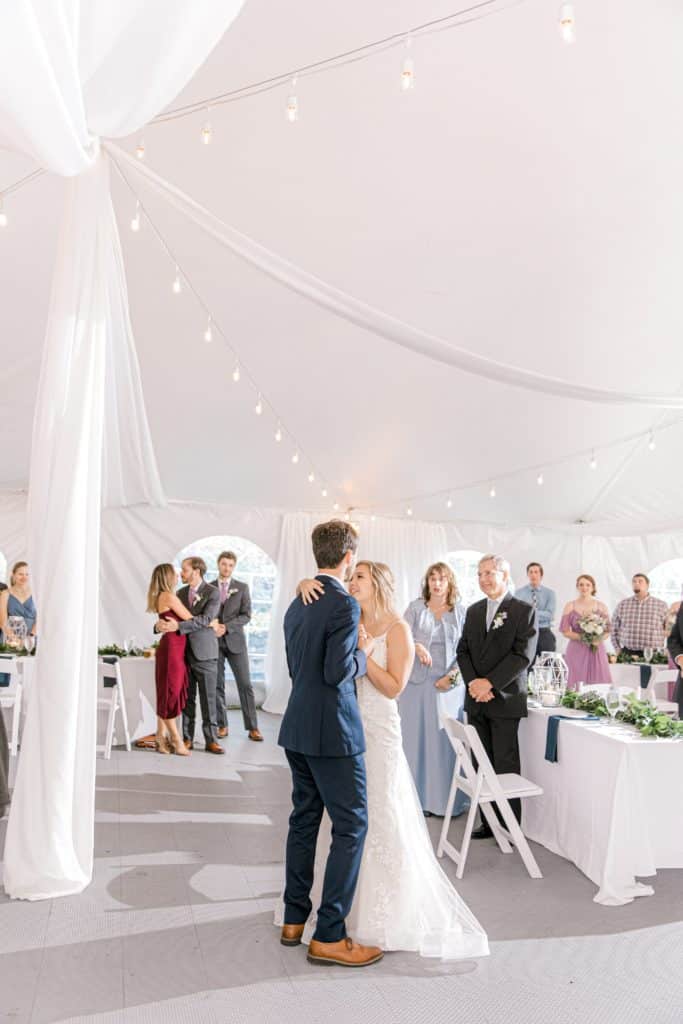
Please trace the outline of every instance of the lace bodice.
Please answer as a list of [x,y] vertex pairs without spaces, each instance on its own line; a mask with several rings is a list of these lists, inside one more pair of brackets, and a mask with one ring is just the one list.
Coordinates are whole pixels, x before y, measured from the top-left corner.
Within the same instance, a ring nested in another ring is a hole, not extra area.
[[[397,702],[381,693],[373,684],[366,674],[357,680],[357,697],[363,723],[366,728],[369,720],[386,721],[398,716]],[[386,669],[387,661],[387,634],[375,638],[375,644],[371,657],[381,668]]]

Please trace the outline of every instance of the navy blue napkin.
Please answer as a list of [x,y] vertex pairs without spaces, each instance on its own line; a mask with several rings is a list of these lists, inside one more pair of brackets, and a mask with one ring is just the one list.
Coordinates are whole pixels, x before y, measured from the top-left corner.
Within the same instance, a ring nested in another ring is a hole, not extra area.
[[[0,687],[8,687],[10,684],[10,680],[11,678],[9,673],[0,672]],[[11,657],[11,655],[5,655],[0,655],[0,659],[7,658]]]
[[558,758],[557,752],[558,742],[559,725],[561,720],[584,721],[595,721],[599,720],[599,716],[593,715],[587,715],[583,718],[578,718],[574,716],[558,714],[554,714],[548,717],[546,741],[545,759],[553,763],[557,762]]

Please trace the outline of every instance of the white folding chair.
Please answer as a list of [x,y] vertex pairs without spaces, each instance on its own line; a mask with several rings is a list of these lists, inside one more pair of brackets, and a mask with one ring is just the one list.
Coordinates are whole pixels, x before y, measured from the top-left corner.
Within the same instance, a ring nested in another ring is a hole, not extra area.
[[668,700],[668,688],[669,684],[677,680],[679,674],[677,669],[664,668],[653,673],[646,694],[656,706],[658,710],[666,714],[678,715],[678,703]]
[[[474,727],[463,724],[451,717],[445,717],[444,727],[456,754],[456,761],[437,852],[439,859],[446,853],[457,865],[456,877],[462,879],[469,849],[477,808],[480,808],[502,852],[510,853],[515,845],[532,879],[543,877],[509,802],[513,798],[526,798],[543,794],[542,788],[519,775],[511,773],[496,775],[488,756]],[[465,792],[471,799],[461,849],[457,850],[447,839],[457,790]],[[492,803],[497,805],[507,828],[501,825]],[[473,767],[472,755],[476,760],[478,768]]]
[[[126,750],[131,752],[131,744],[126,707],[119,661],[111,664],[99,659],[98,664],[98,710],[104,710],[108,712],[104,746],[98,745],[97,750],[102,750],[106,759],[110,759],[113,742],[116,714],[120,711],[124,734]],[[111,686],[112,679],[116,681]]]
[[23,693],[19,666],[16,658],[0,658],[0,673],[7,673],[10,677],[9,685],[0,687],[0,708],[12,709],[12,724],[9,743],[10,756],[17,756],[19,744],[19,736],[21,716]]

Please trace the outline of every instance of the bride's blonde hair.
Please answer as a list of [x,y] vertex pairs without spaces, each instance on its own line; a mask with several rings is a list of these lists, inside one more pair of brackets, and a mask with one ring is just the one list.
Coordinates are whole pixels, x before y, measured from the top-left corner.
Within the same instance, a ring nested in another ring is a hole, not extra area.
[[395,579],[391,570],[385,563],[362,560],[357,563],[357,567],[364,566],[368,570],[373,588],[377,616],[384,615],[398,615],[394,606],[395,588]]
[[177,573],[175,567],[169,563],[163,563],[158,565],[153,569],[147,596],[147,612],[157,613],[158,609],[158,598],[162,592],[174,593],[177,581]]

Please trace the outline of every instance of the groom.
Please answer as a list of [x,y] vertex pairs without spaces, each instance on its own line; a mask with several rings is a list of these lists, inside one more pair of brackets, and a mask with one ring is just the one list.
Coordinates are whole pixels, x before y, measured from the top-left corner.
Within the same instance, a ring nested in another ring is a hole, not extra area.
[[[536,611],[530,605],[511,596],[508,590],[510,568],[508,562],[499,555],[485,555],[478,563],[479,585],[486,597],[468,608],[461,638],[457,650],[457,663],[468,689],[464,704],[469,724],[474,726],[497,774],[521,772],[518,739],[519,720],[527,715],[527,671],[535,655],[537,639]],[[472,833],[472,838],[483,839],[491,836],[492,832],[487,822],[483,820],[481,827]],[[517,819],[521,821],[521,800],[511,799],[510,806]]]
[[310,893],[313,882],[316,844],[324,808],[332,821],[332,834],[316,928],[308,950],[308,961],[356,968],[377,962],[384,955],[379,948],[359,945],[346,936],[345,919],[352,905],[367,828],[367,805],[363,731],[355,690],[355,679],[366,672],[366,656],[372,652],[372,641],[365,636],[359,641],[360,608],[342,584],[354,563],[358,540],[356,531],[349,523],[334,520],[318,525],[312,533],[313,552],[319,571],[316,578],[326,586],[318,601],[306,606],[297,596],[286,613],[284,624],[287,663],[293,686],[279,733],[279,745],[284,747],[293,778],[293,810],[290,818],[286,854],[285,910],[281,941],[286,946],[298,946],[312,908]]

